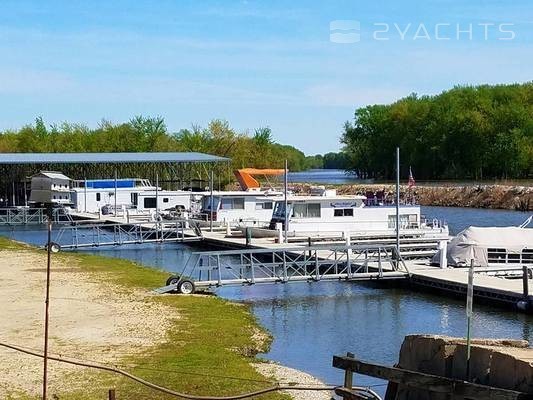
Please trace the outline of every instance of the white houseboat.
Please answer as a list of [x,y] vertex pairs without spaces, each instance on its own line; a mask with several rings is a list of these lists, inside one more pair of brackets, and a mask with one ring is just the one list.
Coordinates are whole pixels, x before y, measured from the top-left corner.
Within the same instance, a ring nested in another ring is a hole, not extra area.
[[[222,225],[229,223],[233,225],[237,224],[249,226],[267,227],[271,221],[275,201],[281,199],[282,193],[275,191],[265,191],[254,190],[250,191],[215,191],[211,197],[211,193],[207,192],[202,193],[203,195],[199,217],[205,221],[211,221],[211,216],[214,223]],[[211,209],[211,198],[213,205]]]
[[158,209],[162,211],[181,207],[188,210],[191,205],[191,193],[186,191],[164,191],[152,185],[149,180],[143,179],[100,179],[96,180],[91,180],[75,181],[71,192],[72,208],[78,212],[98,213],[105,207],[111,207],[124,208],[141,212]]
[[[383,237],[394,236],[396,232],[396,205],[384,205],[380,203],[368,203],[366,196],[339,196],[329,191],[325,191],[322,196],[291,196],[287,197],[288,211],[288,222],[287,233],[292,236],[326,236],[339,233],[357,237]],[[405,236],[420,237],[440,239],[449,239],[448,225],[435,220],[428,223],[421,219],[420,207],[416,205],[401,205],[399,214],[400,220],[400,235]],[[283,225],[285,221],[285,200],[276,198],[272,219],[269,228],[276,229]]]

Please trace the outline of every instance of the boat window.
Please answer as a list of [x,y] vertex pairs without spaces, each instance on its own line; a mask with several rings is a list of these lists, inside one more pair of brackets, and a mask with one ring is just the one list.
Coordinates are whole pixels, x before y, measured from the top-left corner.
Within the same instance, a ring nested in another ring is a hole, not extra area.
[[138,203],[138,193],[131,193],[131,202],[135,207]]
[[221,203],[220,208],[223,209],[232,209],[233,207],[233,203],[231,198],[224,198],[224,196],[221,200]]
[[349,208],[341,209],[338,208],[334,209],[334,216],[338,217],[345,216],[352,216],[354,215],[353,208]]
[[157,203],[156,202],[156,198],[154,197],[148,197],[144,198],[144,208],[148,209],[149,208],[156,208]]
[[527,264],[533,264],[533,249],[524,249],[522,252],[522,263]]
[[268,209],[272,209],[273,207],[273,203],[271,202],[257,202],[255,206],[256,211],[257,210]]
[[491,263],[505,263],[506,261],[506,256],[507,254],[506,249],[502,248],[488,248],[487,253],[488,251],[488,262]]
[[101,199],[101,194],[100,193],[96,193],[96,201],[100,201]]
[[508,262],[511,263],[520,263],[521,255],[520,253],[510,253],[506,256],[508,257]]
[[[400,228],[403,229],[414,228],[418,228],[418,218],[417,214],[400,214]],[[388,215],[388,228],[391,229],[395,229],[396,227],[396,215]]]
[[233,208],[236,209],[244,209],[244,198],[234,198],[233,201]]
[[321,215],[320,210],[320,203],[297,203],[293,205],[293,217],[298,218],[320,218]]
[[231,209],[244,209],[244,198],[225,198],[223,197],[221,201],[220,209],[230,210]]
[[163,198],[163,203],[168,203],[169,202],[169,198]]

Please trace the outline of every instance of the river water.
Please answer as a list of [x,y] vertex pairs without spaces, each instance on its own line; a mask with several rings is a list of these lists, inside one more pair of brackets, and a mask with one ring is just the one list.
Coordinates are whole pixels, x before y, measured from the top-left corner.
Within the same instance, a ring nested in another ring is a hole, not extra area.
[[[445,334],[455,336],[465,336],[466,319],[463,301],[397,288],[381,288],[355,283],[320,282],[222,288],[217,290],[218,295],[233,300],[248,303],[262,325],[271,332],[274,338],[270,351],[264,357],[310,373],[329,383],[338,384],[342,382],[342,373],[331,367],[332,356],[350,351],[363,359],[391,365],[397,361],[401,343],[405,335],[419,333]],[[533,317],[489,306],[475,305],[475,315],[473,319],[473,335],[478,337],[526,339],[533,342]],[[101,255],[124,258],[170,271],[178,271],[190,254],[191,248],[178,244],[127,246],[111,249],[90,250]],[[422,207],[424,214],[447,220],[453,234],[470,225],[487,226],[519,225],[529,215],[521,212],[439,207]],[[29,228],[2,232],[6,236],[42,246],[45,239],[45,231]],[[383,381],[356,376],[356,384],[374,385],[379,393],[384,393]]]

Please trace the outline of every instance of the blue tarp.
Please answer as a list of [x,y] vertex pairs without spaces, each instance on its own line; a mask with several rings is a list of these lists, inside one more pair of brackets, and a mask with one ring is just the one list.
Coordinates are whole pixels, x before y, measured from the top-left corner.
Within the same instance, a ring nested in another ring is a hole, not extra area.
[[[102,189],[115,189],[115,180],[87,180],[87,188]],[[128,180],[120,179],[116,181],[116,188],[135,188],[135,180]]]

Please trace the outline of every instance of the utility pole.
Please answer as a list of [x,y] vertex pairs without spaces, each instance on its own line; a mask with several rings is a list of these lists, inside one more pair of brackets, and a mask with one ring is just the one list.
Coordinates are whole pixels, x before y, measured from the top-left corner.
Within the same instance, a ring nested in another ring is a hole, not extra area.
[[51,239],[52,225],[52,204],[48,204],[47,207],[48,218],[47,225],[48,234],[47,239],[47,257],[46,280],[45,307],[44,336],[43,375],[43,381],[42,396],[43,400],[47,400],[47,378],[48,356],[49,319],[49,309],[51,268],[51,251],[52,243]]

